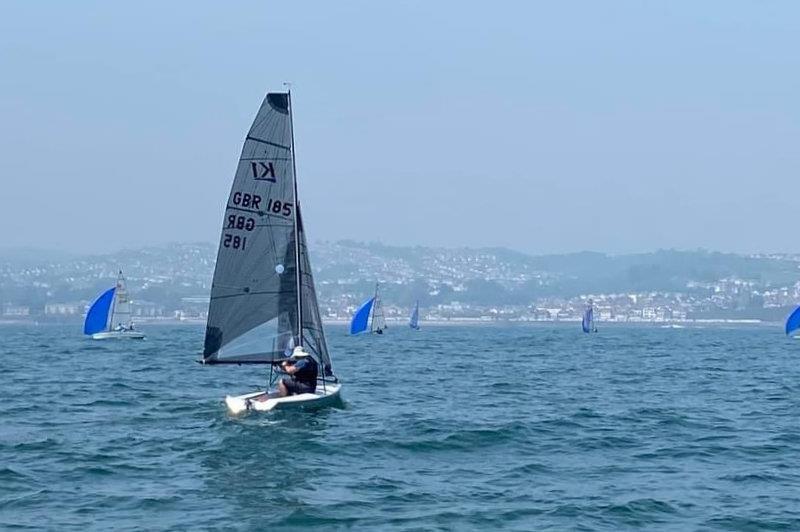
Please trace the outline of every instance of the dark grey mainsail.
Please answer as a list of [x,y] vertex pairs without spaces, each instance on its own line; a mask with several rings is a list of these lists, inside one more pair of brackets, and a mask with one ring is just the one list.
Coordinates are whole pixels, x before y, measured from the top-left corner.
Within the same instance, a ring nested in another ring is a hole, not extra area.
[[[286,356],[294,345],[303,345],[321,361],[328,375],[332,370],[323,332],[299,212],[295,205],[295,184],[290,97],[289,93],[269,93],[264,100],[245,140],[226,208],[211,293],[203,359],[204,363],[268,363]],[[302,328],[297,318],[299,307],[303,314]],[[296,247],[298,234],[301,245]]]

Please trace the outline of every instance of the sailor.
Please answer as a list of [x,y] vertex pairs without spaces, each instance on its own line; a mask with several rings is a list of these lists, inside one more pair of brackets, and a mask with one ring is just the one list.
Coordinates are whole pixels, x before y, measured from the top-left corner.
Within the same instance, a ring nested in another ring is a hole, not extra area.
[[305,393],[313,393],[316,388],[318,369],[318,364],[310,354],[304,350],[302,346],[295,347],[289,360],[282,362],[282,368],[289,375],[279,382],[278,387],[279,396],[284,397],[289,395],[293,395]]

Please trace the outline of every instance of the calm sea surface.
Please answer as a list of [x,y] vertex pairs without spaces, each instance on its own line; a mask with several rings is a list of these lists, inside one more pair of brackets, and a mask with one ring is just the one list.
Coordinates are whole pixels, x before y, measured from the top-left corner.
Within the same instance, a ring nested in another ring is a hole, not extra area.
[[149,336],[145,342],[95,342],[82,338],[78,329],[58,326],[0,327],[0,529],[107,530],[273,530],[298,528],[411,530],[570,529],[593,530],[646,529],[800,530],[800,342],[784,338],[778,327],[671,329],[603,326],[597,335],[583,335],[575,326],[425,327],[416,333],[398,325],[383,336],[348,338],[342,326],[327,327],[336,369],[344,381],[344,407],[311,413],[228,416],[221,399],[228,393],[245,393],[264,383],[263,367],[204,367],[195,363],[202,344],[202,327],[142,326]]

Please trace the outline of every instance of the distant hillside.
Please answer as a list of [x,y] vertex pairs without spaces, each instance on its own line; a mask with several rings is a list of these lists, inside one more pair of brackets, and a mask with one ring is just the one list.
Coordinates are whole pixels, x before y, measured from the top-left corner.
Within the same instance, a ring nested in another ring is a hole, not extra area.
[[[390,246],[382,244],[341,241],[314,243],[311,248],[319,295],[324,304],[332,308],[342,308],[356,303],[372,292],[376,282],[382,283],[384,294],[398,305],[409,305],[418,297],[424,306],[457,302],[470,305],[526,305],[539,298],[559,297],[568,298],[583,294],[659,291],[706,295],[714,295],[709,283],[731,278],[749,281],[755,291],[791,286],[800,280],[800,262],[796,256],[746,256],[697,250],[693,251],[660,250],[652,253],[617,255],[589,252],[555,255],[531,256],[504,248],[445,248]],[[216,251],[216,245],[199,243],[126,250],[106,255],[78,256],[35,250],[0,250],[0,302],[24,303],[37,307],[49,301],[65,302],[91,299],[115,277],[118,268],[123,268],[137,299],[176,309],[183,298],[207,295],[209,291]]]
[[558,293],[570,294],[592,292],[641,291],[645,290],[674,291],[685,290],[689,282],[707,283],[730,277],[753,281],[764,286],[784,286],[800,279],[800,262],[794,257],[753,257],[701,250],[693,251],[660,250],[652,253],[634,254],[613,256],[600,253],[587,252],[564,255],[541,256],[532,258],[531,263],[537,269],[559,275],[559,281],[551,286]]
[[461,302],[474,304],[525,303],[535,298],[553,296],[569,298],[580,294],[655,291],[704,291],[702,284],[728,278],[744,279],[764,288],[790,286],[800,279],[800,262],[796,256],[755,257],[701,250],[689,251],[661,250],[650,253],[617,255],[589,252],[555,255],[531,256],[504,248],[442,248],[389,246],[381,244],[341,241],[334,243],[323,243],[313,247],[319,282],[329,283],[349,280],[367,293],[375,281],[389,283],[387,289],[400,303],[407,304],[426,287],[431,303],[455,299]]

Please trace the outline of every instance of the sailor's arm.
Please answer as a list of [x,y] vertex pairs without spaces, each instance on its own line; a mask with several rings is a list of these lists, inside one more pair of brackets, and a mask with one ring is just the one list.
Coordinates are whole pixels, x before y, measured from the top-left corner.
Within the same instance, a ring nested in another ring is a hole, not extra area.
[[290,375],[294,374],[297,370],[297,369],[294,364],[294,361],[288,360],[287,361],[283,361],[281,365],[283,371]]

